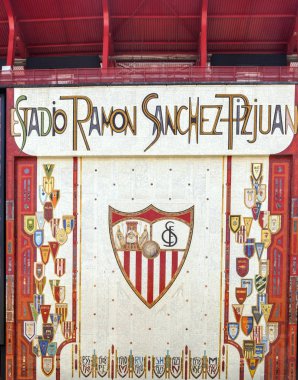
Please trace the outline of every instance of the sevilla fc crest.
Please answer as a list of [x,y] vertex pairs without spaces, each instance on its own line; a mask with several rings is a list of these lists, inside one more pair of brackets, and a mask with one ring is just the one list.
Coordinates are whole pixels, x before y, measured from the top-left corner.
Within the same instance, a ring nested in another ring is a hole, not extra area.
[[174,282],[178,275],[185,261],[191,241],[193,228],[193,221],[194,207],[180,212],[166,212],[158,209],[152,205],[140,211],[128,213],[118,211],[110,207],[109,212],[110,233],[111,241],[117,262],[121,271],[129,285],[135,293],[148,308],[153,307],[163,296]]

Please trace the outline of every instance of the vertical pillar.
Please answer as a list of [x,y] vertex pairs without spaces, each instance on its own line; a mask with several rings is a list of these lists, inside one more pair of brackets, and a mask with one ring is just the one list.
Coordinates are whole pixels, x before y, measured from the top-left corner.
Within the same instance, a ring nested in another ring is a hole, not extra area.
[[207,16],[208,0],[201,0],[201,21],[200,42],[200,66],[202,67],[206,67],[207,65]]

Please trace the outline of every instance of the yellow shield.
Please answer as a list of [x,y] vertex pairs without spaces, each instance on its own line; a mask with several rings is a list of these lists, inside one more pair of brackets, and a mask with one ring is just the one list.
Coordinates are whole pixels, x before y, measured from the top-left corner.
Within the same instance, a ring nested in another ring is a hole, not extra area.
[[235,233],[240,229],[241,223],[241,215],[230,215],[230,228],[233,233]]
[[24,218],[24,231],[28,234],[32,236],[37,228],[37,223],[36,216],[34,215],[25,215]]
[[264,248],[268,248],[270,246],[271,242],[271,233],[269,229],[262,229],[261,234],[261,242],[264,243]]
[[256,180],[254,181],[258,181],[258,180],[260,177],[262,173],[262,163],[252,163],[251,171],[254,179]]
[[54,177],[43,177],[43,188],[45,192],[49,195],[51,194],[53,189],[54,189]]

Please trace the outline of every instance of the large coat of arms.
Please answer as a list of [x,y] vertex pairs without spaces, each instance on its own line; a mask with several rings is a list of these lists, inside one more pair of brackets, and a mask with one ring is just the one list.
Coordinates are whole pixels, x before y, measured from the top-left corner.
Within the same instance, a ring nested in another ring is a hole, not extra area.
[[178,212],[166,212],[151,205],[146,208],[137,212],[122,212],[110,207],[109,212],[110,237],[117,262],[121,271],[131,288],[144,304],[149,308],[153,307],[166,293],[177,277],[185,261],[191,241],[193,228],[194,207]]

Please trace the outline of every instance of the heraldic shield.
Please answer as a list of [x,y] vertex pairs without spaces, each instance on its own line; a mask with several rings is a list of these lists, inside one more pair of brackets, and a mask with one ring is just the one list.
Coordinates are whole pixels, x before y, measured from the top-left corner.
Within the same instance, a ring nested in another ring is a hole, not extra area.
[[121,212],[109,206],[109,217],[110,237],[116,259],[122,273],[129,285],[142,302],[149,308],[153,307],[164,295],[175,281],[185,261],[190,246],[193,229],[194,206],[188,209],[180,212],[165,212],[151,205],[146,208],[137,212]]

